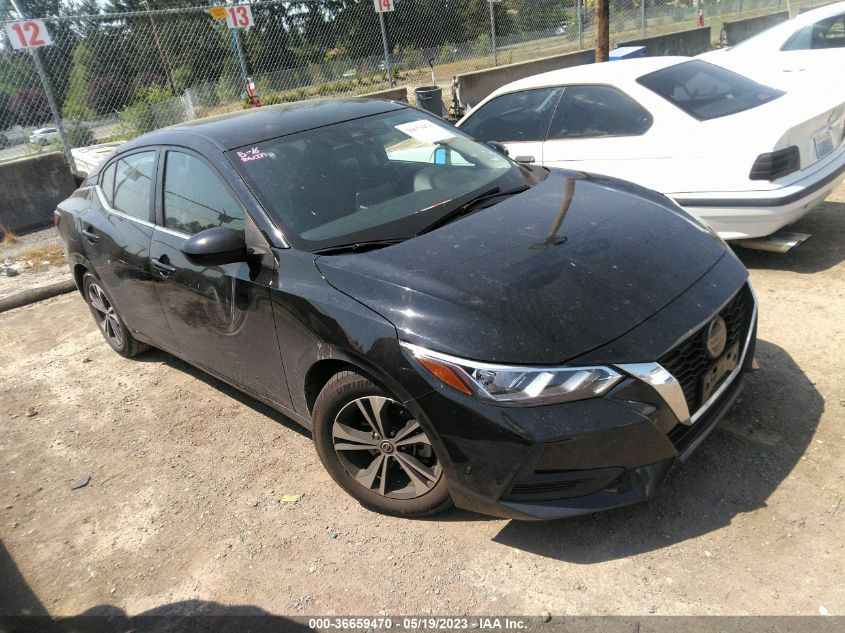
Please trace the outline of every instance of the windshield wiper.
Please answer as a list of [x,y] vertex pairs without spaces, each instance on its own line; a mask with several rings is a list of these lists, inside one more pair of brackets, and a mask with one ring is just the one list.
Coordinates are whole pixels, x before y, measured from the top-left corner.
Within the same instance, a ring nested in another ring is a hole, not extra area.
[[335,245],[322,248],[312,251],[313,254],[328,255],[346,253],[354,253],[381,248],[402,242],[407,238],[390,238],[392,239],[370,240],[365,240]]
[[442,216],[419,231],[417,235],[424,234],[442,226],[467,214],[489,200],[504,196],[514,195],[526,191],[530,187],[526,185],[505,191],[501,191],[500,187],[496,187],[486,191],[476,196]]

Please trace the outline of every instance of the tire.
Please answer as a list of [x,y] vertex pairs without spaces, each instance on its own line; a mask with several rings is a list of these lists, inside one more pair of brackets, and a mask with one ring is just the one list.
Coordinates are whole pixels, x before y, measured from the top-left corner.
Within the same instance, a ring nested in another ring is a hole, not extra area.
[[384,514],[402,517],[418,517],[434,515],[452,507],[447,481],[440,462],[423,428],[406,408],[370,380],[352,371],[343,371],[332,377],[317,397],[313,412],[313,434],[316,450],[324,466],[337,484],[366,508]]
[[89,272],[84,274],[82,282],[84,298],[101,333],[112,349],[122,356],[129,358],[135,356],[148,349],[147,345],[136,340],[130,333],[123,320],[118,313],[110,296],[101,281]]

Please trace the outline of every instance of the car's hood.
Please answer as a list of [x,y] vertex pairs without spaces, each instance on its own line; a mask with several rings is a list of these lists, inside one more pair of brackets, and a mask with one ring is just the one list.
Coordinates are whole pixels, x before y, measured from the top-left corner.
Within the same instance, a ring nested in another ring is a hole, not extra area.
[[617,338],[658,311],[691,286],[725,254],[723,245],[660,195],[624,181],[553,169],[549,177],[532,189],[424,235],[384,249],[357,254],[318,257],[316,263],[328,283],[384,316],[396,326],[401,339],[430,349],[482,361],[547,364],[561,363]]

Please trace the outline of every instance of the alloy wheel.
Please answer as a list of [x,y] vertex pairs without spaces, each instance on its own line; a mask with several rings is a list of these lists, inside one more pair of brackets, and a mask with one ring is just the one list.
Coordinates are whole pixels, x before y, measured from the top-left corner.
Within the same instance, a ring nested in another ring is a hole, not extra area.
[[343,467],[356,482],[370,491],[385,497],[395,499],[415,499],[427,493],[438,483],[442,475],[442,469],[429,439],[418,421],[403,405],[392,399],[379,396],[369,396],[355,399],[343,407],[336,416],[332,429],[332,440],[335,451]]
[[100,329],[108,341],[115,347],[119,348],[123,345],[124,335],[123,328],[115,310],[102,288],[96,283],[90,283],[88,287],[88,294],[89,302],[94,312],[95,319]]

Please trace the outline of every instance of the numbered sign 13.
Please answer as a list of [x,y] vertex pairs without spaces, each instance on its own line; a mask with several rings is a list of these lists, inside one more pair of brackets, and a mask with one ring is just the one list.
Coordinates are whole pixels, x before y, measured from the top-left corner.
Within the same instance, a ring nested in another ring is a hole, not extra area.
[[373,0],[374,4],[375,10],[378,13],[390,12],[394,10],[394,0]]
[[231,5],[226,8],[227,13],[226,16],[227,26],[230,28],[248,28],[253,26],[254,24],[251,8],[248,4],[243,4],[239,5]]
[[29,48],[36,48],[53,44],[53,42],[43,20],[26,20],[24,21],[14,22],[5,24],[5,31],[11,43],[13,48],[17,50]]

